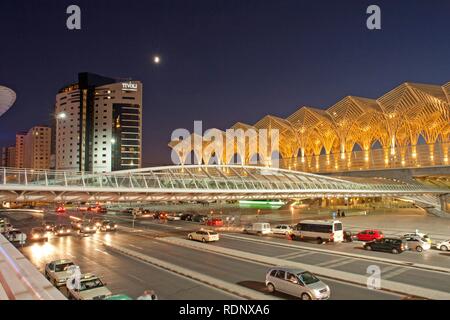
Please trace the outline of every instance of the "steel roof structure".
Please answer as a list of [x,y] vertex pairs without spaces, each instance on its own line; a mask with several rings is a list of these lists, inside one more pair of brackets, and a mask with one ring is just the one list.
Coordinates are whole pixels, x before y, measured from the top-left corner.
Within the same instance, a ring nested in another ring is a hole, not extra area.
[[[265,116],[254,125],[249,125],[238,122],[231,128],[234,129],[279,129],[279,147],[277,151],[283,159],[292,159],[332,154],[344,156],[358,149],[368,153],[376,145],[385,151],[387,161],[389,153],[393,153],[395,149],[409,150],[415,158],[415,148],[421,135],[428,145],[439,143],[445,144],[450,142],[450,82],[442,86],[436,85],[413,83],[404,83],[377,99],[352,96],[347,96],[325,110],[306,106],[302,107],[285,119],[270,115]],[[210,164],[211,154],[215,148],[201,148],[185,141],[172,141],[169,145],[179,157],[181,164],[189,164],[186,159],[193,151],[199,163]],[[235,145],[229,147],[239,156],[242,164],[256,164],[250,160],[256,155],[250,154],[248,148],[243,148]],[[217,164],[230,164],[231,158],[223,153]],[[262,159],[262,164],[269,165],[269,159]],[[408,156],[401,151],[403,159]],[[215,144],[212,140],[205,144]],[[224,138],[226,132],[222,131]]]
[[384,179],[371,179],[367,181],[328,177],[301,172],[266,167],[229,165],[225,166],[194,166],[176,166],[160,167],[96,174],[58,171],[0,168],[0,201],[44,201],[55,202],[78,201],[156,201],[209,200],[266,199],[279,199],[335,197],[414,196],[430,195],[434,196],[449,193],[449,189]]

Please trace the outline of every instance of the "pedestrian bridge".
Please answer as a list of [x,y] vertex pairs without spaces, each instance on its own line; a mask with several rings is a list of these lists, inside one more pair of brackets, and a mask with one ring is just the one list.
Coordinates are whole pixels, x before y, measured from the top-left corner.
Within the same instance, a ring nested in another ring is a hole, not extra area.
[[214,200],[319,198],[324,197],[372,197],[379,196],[402,197],[428,196],[435,197],[449,193],[449,189],[397,181],[390,179],[367,178],[361,179],[349,177],[338,178],[282,169],[253,166],[227,165],[195,165],[191,166],[171,166],[93,174],[79,172],[0,168],[0,201],[8,202],[43,201],[47,202],[98,201],[128,202],[137,201],[181,201]]

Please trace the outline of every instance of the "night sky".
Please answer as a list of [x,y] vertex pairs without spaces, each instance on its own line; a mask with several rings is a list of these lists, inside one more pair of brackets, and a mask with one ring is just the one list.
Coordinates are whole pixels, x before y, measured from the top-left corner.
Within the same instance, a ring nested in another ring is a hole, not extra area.
[[[57,91],[63,86],[76,80],[78,72],[87,71],[113,77],[130,77],[144,83],[143,161],[145,166],[170,163],[170,150],[167,146],[172,131],[177,128],[193,129],[193,120],[203,120],[205,128],[228,128],[238,121],[253,124],[268,114],[286,117],[304,105],[327,108],[348,94],[376,98],[405,81],[442,84],[450,81],[450,0],[402,0],[376,1],[352,0],[331,1],[271,0],[101,0],[78,1],[73,0],[1,1],[0,7],[0,85],[6,85],[17,92],[17,102],[0,120],[0,147],[13,143],[16,131],[26,130],[36,124],[49,124]],[[80,5],[82,12],[82,31],[69,31],[66,27],[66,7],[72,4]],[[378,4],[382,11],[382,31],[371,31],[366,28],[366,8],[371,4]],[[160,54],[162,61],[159,66],[152,63],[153,54]]]

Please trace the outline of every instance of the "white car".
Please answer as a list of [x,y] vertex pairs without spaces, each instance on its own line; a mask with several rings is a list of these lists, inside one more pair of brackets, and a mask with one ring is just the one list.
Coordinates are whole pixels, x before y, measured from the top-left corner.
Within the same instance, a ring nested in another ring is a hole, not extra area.
[[412,233],[404,234],[403,236],[404,238],[413,237],[418,237],[431,244],[431,239],[428,234],[421,233],[419,232],[415,232],[417,233]]
[[14,229],[9,229],[4,235],[6,239],[7,239],[11,242],[21,242],[21,241],[25,242],[27,238],[26,234],[25,234],[18,229],[16,229],[12,228]]
[[112,293],[105,285],[100,278],[94,275],[90,274],[84,274],[80,282],[80,289],[68,287],[69,297],[76,300],[100,300],[112,295]]
[[275,234],[287,235],[291,233],[292,229],[293,228],[289,225],[285,224],[279,224],[281,225],[276,225],[276,226],[272,228],[272,232]]
[[47,279],[54,285],[58,287],[65,285],[68,278],[69,278],[70,274],[68,270],[70,266],[72,266],[75,264],[71,260],[65,259],[59,259],[61,260],[56,260],[46,264],[44,274]]
[[177,221],[181,220],[181,215],[179,214],[171,214],[167,215],[167,220],[170,221]]
[[203,243],[210,242],[219,241],[219,234],[216,232],[208,230],[198,230],[200,231],[193,232],[188,234],[188,239],[191,240],[202,241]]
[[437,243],[436,247],[437,249],[442,251],[446,251],[450,250],[450,239],[448,240]]
[[418,236],[413,236],[411,237],[405,237],[405,239],[407,243],[408,249],[414,251],[421,252],[425,250],[429,250],[431,248],[431,244],[425,239]]

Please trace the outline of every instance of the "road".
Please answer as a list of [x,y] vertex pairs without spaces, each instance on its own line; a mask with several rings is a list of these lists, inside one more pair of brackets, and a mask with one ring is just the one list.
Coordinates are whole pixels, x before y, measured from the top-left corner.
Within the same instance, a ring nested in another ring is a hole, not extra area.
[[[142,223],[137,221],[135,230],[130,229],[130,220],[122,217],[114,217],[123,228],[115,233],[101,233],[88,237],[71,236],[51,239],[47,244],[33,244],[22,249],[25,255],[40,269],[50,260],[65,257],[71,258],[86,272],[96,273],[104,279],[113,293],[124,293],[136,298],[146,289],[154,289],[162,299],[192,299],[196,300],[215,299],[236,299],[237,297],[222,291],[106,249],[102,244],[104,242],[119,245],[152,257],[231,283],[240,285],[267,294],[263,283],[268,266],[250,261],[183,247],[162,242],[157,238],[167,236],[186,237],[187,231],[198,229],[198,225],[182,221],[170,222],[161,224],[150,221]],[[321,246],[272,237],[263,238],[230,233],[222,235],[220,242],[211,245],[239,250],[267,256],[283,258],[287,262],[294,261],[365,275],[368,265],[372,265],[371,255],[379,253],[367,252],[353,248],[360,254],[366,255],[368,259],[359,259],[339,256],[339,250],[353,252],[347,244],[335,246]],[[442,291],[447,291],[450,286],[450,277],[446,274],[377,262],[387,279]],[[370,290],[364,287],[330,279],[323,279],[332,289],[332,299],[401,299],[407,297],[382,291]],[[68,216],[58,217],[52,214],[46,214],[44,220],[67,224]],[[23,222],[23,230],[41,222],[38,218]],[[405,254],[411,254],[411,258],[422,262],[423,256],[412,252],[400,255],[403,261]],[[430,262],[440,264],[449,257],[434,257],[434,251]],[[314,248],[325,248],[332,253],[313,252]],[[396,259],[392,255],[381,253],[384,258]],[[294,299],[289,296],[277,295],[283,299]],[[301,249],[285,245],[301,245]]]

